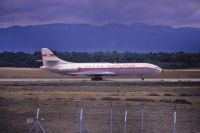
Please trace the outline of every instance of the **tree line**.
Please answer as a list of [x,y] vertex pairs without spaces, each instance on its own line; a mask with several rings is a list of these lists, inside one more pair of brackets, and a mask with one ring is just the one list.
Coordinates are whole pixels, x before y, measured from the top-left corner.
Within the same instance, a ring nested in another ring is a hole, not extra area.
[[[164,52],[152,53],[145,53],[123,52],[115,52],[117,51],[109,52],[60,52],[54,51],[55,55],[64,60],[74,62],[112,62],[110,63],[117,62],[122,63],[126,62],[133,63],[143,62],[152,63],[157,65],[163,68],[171,69],[182,68],[200,68],[200,53],[192,53],[180,52],[168,53]],[[41,60],[41,53],[39,52],[30,53],[18,52],[1,52],[0,55],[0,67],[28,67],[37,68],[41,66],[43,62],[39,62],[36,60]]]

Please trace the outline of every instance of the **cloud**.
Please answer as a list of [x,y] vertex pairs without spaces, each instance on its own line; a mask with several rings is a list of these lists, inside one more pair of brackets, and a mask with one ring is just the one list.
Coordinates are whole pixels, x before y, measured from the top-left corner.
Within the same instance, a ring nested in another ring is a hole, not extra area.
[[136,0],[40,0],[42,1],[34,0],[0,0],[0,27],[3,27],[17,24],[20,25],[41,24],[58,22],[61,23],[88,23],[93,24],[100,25],[112,22],[117,22],[129,24],[138,22],[142,22],[152,24],[158,24],[176,26],[191,26],[200,27],[200,0]]

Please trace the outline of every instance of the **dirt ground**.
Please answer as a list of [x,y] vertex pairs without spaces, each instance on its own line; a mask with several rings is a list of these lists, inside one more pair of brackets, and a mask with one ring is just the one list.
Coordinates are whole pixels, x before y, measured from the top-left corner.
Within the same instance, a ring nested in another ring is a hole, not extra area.
[[126,109],[128,111],[127,118],[127,133],[141,132],[142,122],[141,118],[142,106],[143,104],[144,114],[144,127],[143,129],[144,133],[167,133],[172,132],[173,122],[173,114],[175,106],[176,105],[177,118],[176,133],[200,133],[200,82],[168,82],[162,83],[136,82],[138,83],[130,82],[116,82],[102,81],[98,82],[84,81],[76,81],[74,82],[55,82],[51,83],[45,82],[0,82],[0,133],[27,133],[33,124],[27,122],[27,118],[34,118],[36,114],[36,110],[39,106],[41,112],[40,113],[41,123],[48,133],[75,133],[79,132],[79,122],[77,119],[77,113],[82,107],[83,111],[82,133],[101,133],[110,132],[110,110],[111,102],[113,111],[112,120],[113,122],[112,127],[113,133],[124,133],[124,114]]

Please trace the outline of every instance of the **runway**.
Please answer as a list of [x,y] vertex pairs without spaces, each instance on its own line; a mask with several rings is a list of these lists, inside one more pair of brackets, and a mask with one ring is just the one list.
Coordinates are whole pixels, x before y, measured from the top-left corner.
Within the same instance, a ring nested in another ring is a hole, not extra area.
[[200,82],[200,78],[162,78],[164,79],[158,78],[149,78],[142,80],[139,78],[105,78],[101,81],[92,81],[88,78],[0,78],[0,82],[74,82],[78,81],[79,82],[83,81],[84,83],[84,81],[99,82],[110,82],[108,81],[117,82]]

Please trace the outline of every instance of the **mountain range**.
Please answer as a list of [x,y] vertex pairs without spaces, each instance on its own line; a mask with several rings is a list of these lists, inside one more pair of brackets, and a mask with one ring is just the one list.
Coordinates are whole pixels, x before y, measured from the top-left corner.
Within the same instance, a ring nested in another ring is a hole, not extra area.
[[92,25],[88,24],[69,24],[55,23],[53,24],[38,25],[22,26],[14,26],[6,28],[0,28],[0,51],[11,51],[18,52],[16,51],[30,52],[39,51],[43,47],[47,47],[53,50],[62,51],[84,51],[88,52],[99,51],[117,51],[122,52],[126,51],[135,52],[175,52],[179,51],[192,52],[200,52],[200,28],[193,28],[189,27],[175,28],[169,26],[157,25],[150,25],[141,23],[131,24],[129,25],[117,23],[112,23],[101,26]]

